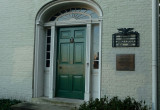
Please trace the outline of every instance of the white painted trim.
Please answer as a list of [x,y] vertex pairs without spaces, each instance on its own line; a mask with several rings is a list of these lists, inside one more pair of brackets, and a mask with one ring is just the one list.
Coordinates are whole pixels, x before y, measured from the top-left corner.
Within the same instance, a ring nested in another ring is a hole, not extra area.
[[46,27],[55,26],[55,24],[56,26],[55,21],[51,21],[51,22],[44,23],[45,28]]
[[84,100],[87,101],[89,101],[91,96],[91,90],[90,92],[91,89],[90,84],[91,86],[90,82],[91,84],[91,24],[87,24],[87,28],[86,31],[87,29],[86,40],[86,64],[85,68],[86,66],[85,75],[85,96]]
[[98,96],[99,100],[101,97],[101,81],[102,73],[101,75],[102,65],[102,19],[99,24],[99,72],[98,76],[99,82],[98,80],[99,84],[98,83],[99,87],[98,89],[99,89],[98,93],[99,91]]
[[[54,1],[46,5],[41,9],[37,15],[36,20],[36,26],[35,45],[35,51],[34,70],[34,92],[33,90],[34,95],[32,96],[37,97],[39,97],[38,94],[39,93],[38,88],[39,84],[37,81],[39,69],[38,65],[39,55],[39,40],[40,33],[39,26],[47,26],[52,27],[52,35],[51,52],[52,56],[50,62],[51,60],[51,63],[49,71],[49,97],[52,98],[55,96],[56,78],[56,58],[57,42],[56,27],[61,26],[85,25],[87,24],[87,30],[86,48],[87,46],[86,53],[86,59],[89,59],[87,60],[86,61],[86,69],[87,67],[85,74],[86,77],[85,78],[86,83],[85,84],[85,101],[88,101],[90,98],[91,92],[90,88],[91,76],[91,24],[98,23],[100,23],[100,21],[98,21],[102,19],[102,11],[100,7],[94,2],[90,0],[57,0],[59,1]],[[90,8],[95,10],[99,16],[99,19],[81,20],[72,21],[54,22],[49,22],[44,24],[43,20],[42,20],[45,15],[46,12],[53,7],[59,6],[67,3],[76,3],[88,5]],[[100,43],[101,45],[101,42]],[[101,47],[100,48],[101,50]]]
[[37,19],[35,20],[41,21],[41,20],[47,11],[48,10],[53,7],[56,7],[63,4],[72,3],[78,3],[82,4],[82,3],[86,4],[91,7],[93,8],[91,9],[94,9],[100,17],[103,15],[102,11],[99,5],[94,2],[95,1],[87,0],[66,0],[68,1],[64,0],[57,0],[59,1],[55,1],[48,4],[43,7],[39,13],[38,12]]
[[56,76],[57,72],[56,74],[57,70],[57,36],[58,38],[57,33],[57,29],[55,26],[54,40],[54,50],[53,48],[54,52],[54,55],[53,60],[54,58],[53,62],[54,60],[53,67],[53,82],[54,92],[53,96],[55,97],[56,91]]
[[36,23],[37,27],[38,25],[43,26],[44,25],[41,21],[37,20]]
[[78,20],[76,21],[58,21],[56,22],[56,26],[61,26],[68,25],[66,26],[73,25],[84,25],[85,24],[86,26],[87,23],[91,23],[91,20],[87,20],[83,21],[82,20]]
[[40,67],[40,66],[45,65],[40,63],[42,59],[40,57],[44,56],[40,53],[43,52],[39,50],[43,48],[39,46],[44,45],[43,43],[44,43],[44,40],[41,40],[43,42],[39,42],[41,41],[39,40],[43,38],[42,35],[44,34],[44,30],[40,30],[44,28],[44,27],[39,24],[37,24],[36,27],[36,34],[37,36],[35,38],[35,47],[34,62],[34,86],[33,90],[34,92],[33,97],[38,97],[42,96],[42,95],[44,91],[42,91],[43,87],[43,81],[39,81],[41,80],[40,78],[44,79],[43,78],[42,72],[44,71],[44,68]]
[[[38,56],[39,48],[39,37],[36,37],[35,42],[35,55],[34,68],[34,87],[33,90],[34,90],[33,94],[34,92],[33,97],[38,97],[38,82],[37,77],[38,79],[38,74],[35,73],[38,73],[38,57],[35,56]],[[37,24],[36,27],[36,35],[39,36],[39,30],[40,32],[39,27],[40,25]]]
[[51,21],[44,24],[45,27],[46,25],[46,27],[54,25],[59,26],[64,26],[68,25],[66,26],[73,25],[85,25],[89,23],[96,24],[96,23],[100,23],[99,19],[93,19],[95,20],[91,19],[89,20],[80,20],[66,21],[58,21],[54,22],[56,21]]
[[55,26],[52,26],[51,29],[51,45],[50,58],[50,62],[49,77],[49,98],[53,98],[55,91],[55,87],[53,86],[54,82],[53,83],[54,79],[54,75],[55,67],[54,69],[55,62],[54,55],[55,57],[54,53],[55,45]]
[[[56,87],[55,89],[56,85],[56,59],[57,41],[56,30],[56,26],[54,24],[56,23],[52,23],[51,30],[51,56],[50,60],[49,75],[49,98],[51,98],[55,97]],[[86,62],[85,79],[85,93],[84,98],[85,96],[84,100],[87,101],[91,98],[91,63],[92,65],[91,58],[91,49],[92,51],[91,46],[92,48],[91,43],[92,39],[91,34],[91,25],[94,25],[91,22],[87,24],[86,34]],[[99,49],[100,60],[99,58],[100,63],[100,67],[98,77],[99,77],[98,79],[100,80],[98,86],[99,84],[99,97],[97,98],[100,98],[100,89],[101,81],[100,83],[101,79],[101,72],[100,74],[101,70],[101,30],[102,26],[100,25],[103,23],[99,22],[100,35],[99,42],[100,46]],[[34,91],[37,93],[38,93],[38,91]],[[85,25],[86,25],[86,24],[82,24]],[[37,84],[36,82],[35,85]],[[39,32],[38,30],[37,32]],[[38,75],[37,73],[36,75]],[[37,63],[38,65],[38,62]]]

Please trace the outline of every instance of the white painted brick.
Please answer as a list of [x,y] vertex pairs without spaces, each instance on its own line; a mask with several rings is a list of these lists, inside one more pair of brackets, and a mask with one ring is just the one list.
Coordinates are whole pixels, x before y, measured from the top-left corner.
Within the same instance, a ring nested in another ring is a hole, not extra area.
[[38,11],[43,5],[50,1],[51,0],[34,0],[30,1],[26,0],[13,0],[15,1],[7,0],[1,0],[0,3],[0,16],[1,14],[0,23],[0,52],[1,50],[0,57],[0,98],[15,98],[23,100],[30,100],[32,96],[33,66],[34,44],[35,21],[35,18]]
[[[138,100],[144,99],[150,105],[152,98],[152,70],[151,66],[152,50],[152,42],[151,35],[152,37],[151,29],[152,31],[151,22],[152,19],[151,14],[152,10],[151,5],[151,0],[95,0],[101,7],[103,11],[102,53],[102,89],[101,94],[111,97],[116,96],[116,95],[122,98],[129,96],[136,98]],[[1,50],[0,59],[0,98],[6,97],[7,98],[17,98],[26,100],[30,100],[32,96],[33,63],[34,47],[35,22],[35,18],[37,13],[42,6],[52,0],[15,0],[13,1],[9,0],[0,0],[0,9],[4,11],[0,11],[1,18],[0,21],[0,52]],[[140,47],[132,48],[112,48],[112,34],[117,33],[117,28],[133,28],[140,33]],[[131,72],[122,72],[116,71],[116,54],[129,54],[127,53],[135,54],[135,63],[136,61],[135,71]]]
[[[120,0],[116,1],[110,0],[96,0],[100,5],[102,7],[104,16],[103,17],[103,26],[102,47],[102,90],[101,92],[102,96],[106,95],[112,97],[117,95],[118,96],[122,98],[129,96],[136,98],[138,100],[146,100],[147,104],[151,104],[152,96],[152,68],[151,64],[152,58],[152,37],[151,17],[152,19],[151,10],[151,1],[141,0],[142,1],[136,0]],[[112,48],[112,34],[116,33],[117,32],[117,28],[133,28],[140,33],[140,47],[134,48]],[[116,54],[135,54],[135,71],[131,72],[120,71],[116,71]]]

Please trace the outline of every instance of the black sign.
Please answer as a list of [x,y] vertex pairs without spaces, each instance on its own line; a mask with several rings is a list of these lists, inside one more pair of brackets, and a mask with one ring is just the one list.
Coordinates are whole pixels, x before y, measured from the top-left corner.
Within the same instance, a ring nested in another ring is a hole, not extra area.
[[112,47],[139,47],[139,33],[135,31],[136,32],[131,31],[134,29],[132,28],[122,28],[117,30],[119,30],[119,32],[112,35]]

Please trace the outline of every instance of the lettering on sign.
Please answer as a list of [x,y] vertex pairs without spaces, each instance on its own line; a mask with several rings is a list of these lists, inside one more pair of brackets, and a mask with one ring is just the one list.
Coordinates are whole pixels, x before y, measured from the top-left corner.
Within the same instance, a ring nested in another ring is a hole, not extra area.
[[135,31],[136,32],[131,31],[134,29],[132,28],[122,28],[117,30],[119,30],[119,32],[112,35],[112,47],[139,47],[139,33]]
[[135,69],[135,54],[117,54],[116,57],[116,70],[121,71],[134,71]]

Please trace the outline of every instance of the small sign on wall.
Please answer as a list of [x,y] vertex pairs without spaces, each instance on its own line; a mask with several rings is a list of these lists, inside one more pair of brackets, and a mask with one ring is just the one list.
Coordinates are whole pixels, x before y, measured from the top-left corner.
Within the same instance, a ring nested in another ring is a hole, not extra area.
[[139,38],[139,33],[135,31],[136,32],[132,31],[134,29],[132,28],[122,28],[118,29],[119,31],[119,32],[112,35],[112,47],[139,47],[140,44],[138,43],[140,43]]
[[119,71],[135,71],[135,54],[117,54],[116,57],[116,70]]

